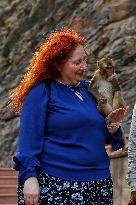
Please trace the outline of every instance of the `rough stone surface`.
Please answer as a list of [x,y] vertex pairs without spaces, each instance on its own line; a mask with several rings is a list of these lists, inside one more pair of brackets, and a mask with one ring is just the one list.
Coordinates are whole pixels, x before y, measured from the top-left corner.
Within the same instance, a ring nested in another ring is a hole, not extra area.
[[128,186],[126,178],[127,174],[127,165],[128,161],[127,157],[123,157],[121,158],[116,158],[111,160],[111,170],[113,181],[113,186],[114,190],[113,195],[113,205],[128,205],[128,203],[130,196],[130,187]]
[[33,53],[41,43],[49,34],[51,32],[62,27],[66,26],[74,28],[86,37],[89,46],[92,50],[93,56],[91,53],[88,62],[88,71],[86,77],[90,78],[95,70],[96,64],[96,59],[106,55],[108,55],[114,59],[116,66],[116,70],[119,76],[119,81],[126,101],[130,108],[130,112],[124,121],[123,125],[125,133],[129,133],[131,119],[132,109],[136,100],[136,35],[135,37],[136,29],[136,0],[83,0],[71,0],[67,1],[63,0],[47,0],[45,5],[45,0],[0,0],[0,28],[1,26],[0,39],[1,42],[0,47],[0,98],[1,102],[0,107],[0,166],[11,167],[11,158],[17,150],[17,146],[19,122],[19,117],[16,116],[6,108],[6,104],[9,93],[19,82],[23,74],[26,70]]

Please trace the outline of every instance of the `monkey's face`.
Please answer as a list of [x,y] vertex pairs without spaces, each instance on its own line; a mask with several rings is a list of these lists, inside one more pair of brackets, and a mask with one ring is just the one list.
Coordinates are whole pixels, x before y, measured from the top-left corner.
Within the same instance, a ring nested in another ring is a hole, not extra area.
[[106,65],[104,68],[105,74],[108,76],[106,77],[110,77],[114,72],[114,67],[109,65],[110,66]]
[[112,60],[113,59],[107,58],[109,57],[105,57],[103,58],[98,61],[97,62],[97,66],[101,73],[103,75],[107,78],[111,76],[113,73],[114,75],[115,70],[114,69],[114,64]]
[[97,64],[100,71],[102,75],[104,75],[106,77],[110,77],[114,72],[114,66],[111,62],[107,62],[103,61],[105,62],[98,62],[98,64]]

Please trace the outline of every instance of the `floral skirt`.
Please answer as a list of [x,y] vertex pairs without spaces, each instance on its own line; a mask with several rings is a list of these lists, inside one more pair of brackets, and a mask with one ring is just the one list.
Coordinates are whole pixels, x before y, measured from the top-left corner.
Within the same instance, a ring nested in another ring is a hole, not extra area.
[[[82,181],[76,181],[66,180],[56,177],[43,173],[41,174],[40,174],[38,179],[40,188],[40,197],[38,205],[112,205],[113,186],[112,179],[111,177],[105,179],[99,180],[90,181],[86,182]],[[23,187],[22,185],[18,185],[18,204],[21,205],[25,205],[24,197],[23,192]]]

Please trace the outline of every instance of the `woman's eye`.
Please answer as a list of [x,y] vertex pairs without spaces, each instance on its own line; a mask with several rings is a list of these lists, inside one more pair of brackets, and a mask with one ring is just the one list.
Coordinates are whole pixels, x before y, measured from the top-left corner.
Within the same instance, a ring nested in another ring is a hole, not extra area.
[[85,64],[87,62],[87,58],[84,58],[84,59],[76,61],[75,64],[77,66],[84,62]]
[[80,62],[77,62],[76,65],[80,65]]
[[75,62],[75,65],[80,65],[80,63],[82,62],[79,61]]

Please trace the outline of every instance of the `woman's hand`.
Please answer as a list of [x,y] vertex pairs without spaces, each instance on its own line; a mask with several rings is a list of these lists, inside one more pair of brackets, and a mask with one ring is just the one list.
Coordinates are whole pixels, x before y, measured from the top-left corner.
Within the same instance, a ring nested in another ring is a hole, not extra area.
[[39,185],[38,181],[36,177],[31,177],[27,179],[24,184],[24,188],[23,190],[25,202],[26,205],[36,205],[38,204],[39,196],[40,196]]
[[128,204],[129,205],[136,205],[136,191],[132,191],[131,193],[130,200]]
[[121,126],[121,124],[125,116],[128,114],[129,110],[129,106],[125,107],[127,108],[119,108],[113,111],[106,117],[107,127],[110,133],[113,134],[118,130],[119,126]]

